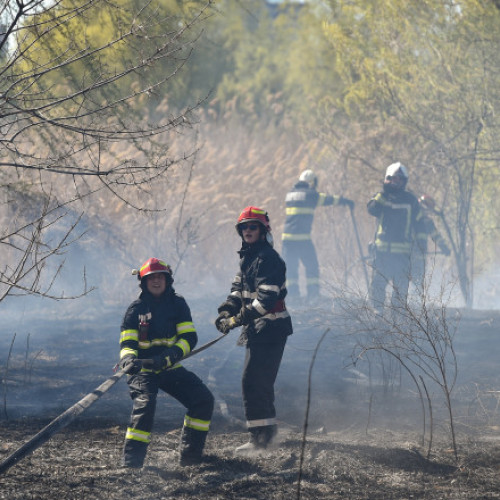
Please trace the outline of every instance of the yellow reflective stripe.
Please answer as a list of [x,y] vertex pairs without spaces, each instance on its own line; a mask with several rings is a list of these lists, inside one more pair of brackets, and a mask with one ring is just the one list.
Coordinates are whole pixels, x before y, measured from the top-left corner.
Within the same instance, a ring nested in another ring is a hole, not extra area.
[[320,282],[319,278],[307,278],[306,281],[307,285],[315,285],[320,283]]
[[376,239],[376,246],[377,250],[396,253],[410,253],[410,243],[394,243],[384,242]]
[[205,420],[197,419],[190,417],[186,414],[184,421],[184,426],[187,427],[200,431],[208,431],[209,429],[210,424],[210,420]]
[[319,196],[317,206],[322,206],[324,203],[327,195],[324,193],[319,193]]
[[309,240],[312,238],[311,237],[310,233],[304,234],[299,234],[283,233],[282,236],[282,240],[295,241],[302,241]]
[[139,347],[142,349],[148,349],[152,347],[159,346],[164,346],[171,347],[177,340],[177,335],[175,335],[169,338],[160,338],[152,339],[151,341],[147,340],[141,341],[139,343]]
[[179,347],[183,352],[183,356],[184,356],[190,352],[191,350],[190,344],[184,339],[181,339],[177,342],[176,342],[175,346]]
[[155,339],[152,341],[140,341],[138,345],[140,349],[149,349],[156,346],[165,346],[170,347],[174,342],[173,340],[169,342],[168,339]]
[[133,355],[136,357],[138,357],[138,350],[131,349],[131,348],[126,347],[120,350],[120,359],[121,359],[127,355]]
[[266,213],[265,211],[260,209],[254,208],[252,208],[250,213],[259,214],[265,215]]
[[137,341],[138,339],[138,330],[134,329],[129,329],[131,330],[123,330],[120,335],[120,342],[122,342],[126,340],[130,340]]
[[130,428],[131,427],[127,428],[126,436],[125,438],[129,440],[133,440],[148,443],[151,441],[151,434],[150,432],[142,431],[138,429]]
[[285,212],[287,216],[298,215],[313,215],[314,213],[314,208],[312,207],[295,207],[291,206],[293,207],[286,207],[286,208]]
[[373,198],[374,200],[375,201],[380,203],[384,205],[391,205],[391,202],[388,201],[382,194],[383,193],[377,193],[377,195]]
[[193,322],[184,322],[182,323],[178,323],[176,326],[178,335],[188,332],[196,332]]

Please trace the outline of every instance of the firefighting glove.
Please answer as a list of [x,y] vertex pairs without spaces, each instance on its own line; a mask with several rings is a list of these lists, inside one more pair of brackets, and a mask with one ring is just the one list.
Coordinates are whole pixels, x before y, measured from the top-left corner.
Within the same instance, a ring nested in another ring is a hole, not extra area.
[[238,315],[229,317],[230,318],[225,318],[221,319],[220,323],[220,327],[219,331],[221,331],[221,333],[226,334],[231,330],[239,326],[241,326],[241,317],[238,313]]
[[354,209],[355,204],[353,200],[344,197],[340,197],[339,201],[339,205],[348,206],[350,210]]
[[449,256],[451,255],[451,252],[447,245],[443,244],[441,247],[441,250],[444,255],[448,257]]
[[166,349],[159,354],[151,358],[152,362],[151,369],[154,371],[159,371],[165,368],[171,367],[175,363],[173,353],[171,349]]
[[218,331],[222,333],[226,333],[222,326],[222,321],[230,317],[230,313],[227,311],[221,311],[215,321],[215,325]]
[[140,372],[142,366],[142,362],[133,355],[128,355],[123,358],[120,362],[120,367],[126,374],[130,375],[134,375]]

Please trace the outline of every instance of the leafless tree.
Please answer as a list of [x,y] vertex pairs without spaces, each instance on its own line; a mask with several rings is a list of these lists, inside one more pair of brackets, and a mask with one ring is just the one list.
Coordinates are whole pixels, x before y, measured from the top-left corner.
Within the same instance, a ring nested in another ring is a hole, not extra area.
[[[425,436],[426,411],[429,416],[431,437],[433,422],[433,408],[437,406],[432,404],[429,387],[437,387],[443,399],[438,398],[446,410],[453,448],[457,457],[457,446],[451,395],[457,378],[458,366],[453,340],[459,318],[449,318],[447,306],[449,290],[444,284],[438,294],[431,294],[428,280],[416,293],[416,299],[399,305],[388,305],[381,313],[372,308],[369,301],[355,293],[346,292],[337,300],[342,316],[346,319],[345,326],[350,331],[353,344],[352,360],[355,366],[368,359],[371,367],[376,366],[383,377],[384,386],[391,383],[391,377],[387,378],[388,366],[395,373],[391,363],[396,362],[403,372],[408,374],[418,393],[422,407]],[[429,438],[429,452],[433,441]],[[427,400],[427,411],[424,407]]]
[[[55,298],[69,298],[54,289],[64,253],[81,234],[78,225],[86,204],[101,190],[136,210],[148,210],[148,194],[153,183],[166,176],[173,165],[182,164],[193,152],[173,154],[169,150],[169,136],[195,123],[194,112],[199,102],[178,111],[165,104],[168,85],[188,59],[199,34],[200,26],[210,11],[211,1],[199,2],[197,10],[182,18],[165,14],[154,1],[109,3],[105,0],[17,0],[13,2],[2,0],[0,6],[0,215],[3,225],[0,235],[0,249],[5,258],[0,269],[0,301],[10,294],[34,294]],[[99,33],[87,29],[88,21],[97,18],[105,20]],[[91,291],[84,278],[81,292],[74,297]],[[59,264],[49,267],[46,263],[55,259]]]

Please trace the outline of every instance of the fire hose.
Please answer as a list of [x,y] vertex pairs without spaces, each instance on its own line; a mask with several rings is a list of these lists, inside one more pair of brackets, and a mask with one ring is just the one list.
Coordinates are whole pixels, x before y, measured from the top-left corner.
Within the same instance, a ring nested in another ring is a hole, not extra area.
[[[28,441],[0,463],[0,474],[6,471],[27,455],[38,448],[51,438],[55,434],[68,425],[87,409],[113,386],[127,372],[120,370],[103,383],[52,421],[45,427]],[[210,341],[186,355],[183,360],[203,351],[213,345],[227,335],[223,334]],[[152,360],[148,359],[142,359],[143,366],[151,366]]]

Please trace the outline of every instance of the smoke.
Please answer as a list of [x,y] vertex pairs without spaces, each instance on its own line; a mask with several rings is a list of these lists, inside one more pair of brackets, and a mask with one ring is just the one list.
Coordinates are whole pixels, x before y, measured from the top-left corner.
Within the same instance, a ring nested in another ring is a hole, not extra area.
[[[6,355],[13,335],[17,335],[10,367],[7,401],[7,409],[22,408],[22,413],[63,410],[110,375],[118,356],[119,327],[126,308],[139,292],[137,278],[130,273],[152,255],[167,260],[175,269],[175,290],[185,297],[191,309],[201,345],[218,335],[214,325],[218,305],[225,299],[238,266],[239,239],[233,227],[240,210],[247,205],[259,205],[269,210],[277,250],[284,218],[284,197],[296,176],[300,158],[290,158],[286,146],[281,149],[281,157],[276,160],[274,147],[261,147],[262,138],[255,137],[250,140],[248,154],[232,145],[246,142],[233,137],[229,141],[223,129],[214,132],[215,141],[204,151],[203,168],[196,168],[187,190],[185,182],[158,187],[158,193],[169,192],[165,211],[153,216],[132,213],[125,208],[110,210],[111,204],[102,203],[99,215],[92,211],[83,228],[88,231],[81,240],[75,242],[64,256],[65,264],[59,276],[58,286],[67,296],[81,290],[84,277],[95,290],[81,299],[52,301],[34,297],[8,297],[1,305],[5,332],[0,341],[1,352],[0,369],[3,374],[7,365]],[[325,295],[324,302],[317,307],[299,307],[290,309],[295,332],[288,340],[276,385],[276,404],[279,421],[299,428],[303,423],[307,391],[307,375],[315,347],[325,329],[333,327],[318,354],[313,371],[310,429],[363,426],[394,417],[394,407],[388,404],[388,386],[394,401],[404,401],[411,417],[418,420],[418,400],[411,386],[391,365],[390,385],[384,384],[384,374],[378,360],[363,359],[355,366],[351,365],[352,339],[337,327],[332,317],[337,293],[349,287],[366,292],[360,257],[351,222],[343,207],[323,208],[315,222],[313,238],[317,244]],[[216,393],[219,413],[232,425],[245,420],[240,388],[245,348],[236,346],[237,330],[209,349],[185,362],[185,366],[199,375]],[[430,287],[433,297],[445,296],[448,307],[463,307],[463,302],[453,272],[441,262],[434,266]],[[475,308],[498,309],[497,275],[485,273],[474,280]],[[117,405],[128,418],[129,402],[126,385],[121,384],[97,405]],[[22,380],[26,357],[31,361],[40,348],[44,353],[33,361],[33,378],[26,388],[15,384]],[[358,215],[357,223],[364,243],[369,241],[372,226],[370,218]],[[50,391],[40,391],[50,377],[62,384]],[[179,207],[185,192],[184,219],[179,221]],[[26,344],[29,333],[31,341],[28,353]]]
[[495,263],[490,266],[488,270],[475,277],[473,283],[474,303],[473,305],[474,309],[483,310],[500,310],[500,273],[498,272],[499,266]]

